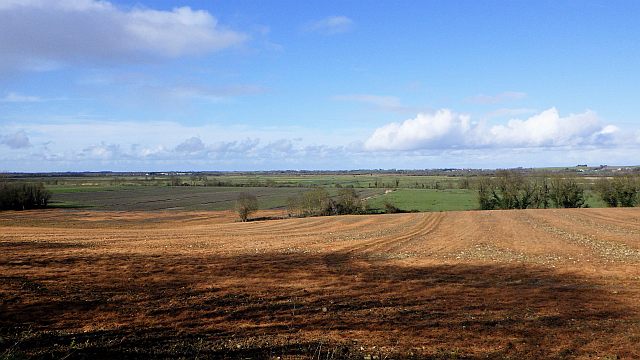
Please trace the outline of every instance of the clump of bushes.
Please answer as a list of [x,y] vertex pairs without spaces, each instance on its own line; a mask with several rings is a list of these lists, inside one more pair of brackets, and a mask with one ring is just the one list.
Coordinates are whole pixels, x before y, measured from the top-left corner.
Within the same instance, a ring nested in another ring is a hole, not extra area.
[[640,177],[636,176],[627,175],[625,176],[618,176],[611,179],[607,178],[600,179],[596,184],[595,190],[606,204],[611,207],[632,207],[640,204]]
[[584,187],[571,177],[556,177],[550,180],[546,177],[534,178],[528,178],[516,171],[498,171],[495,178],[481,178],[478,183],[478,189],[480,208],[484,210],[507,209],[548,208],[552,202],[555,207],[568,208],[579,208],[585,206],[585,200]]
[[332,199],[326,189],[322,188],[316,188],[314,189],[289,198],[287,202],[287,209],[290,216],[322,216],[335,215],[358,214],[365,213],[365,209],[357,192],[352,188],[340,188],[336,199]]
[[39,208],[43,208],[47,206],[51,197],[51,193],[46,189],[42,183],[35,184],[29,183],[20,183],[2,182],[0,185],[0,210],[23,210]]

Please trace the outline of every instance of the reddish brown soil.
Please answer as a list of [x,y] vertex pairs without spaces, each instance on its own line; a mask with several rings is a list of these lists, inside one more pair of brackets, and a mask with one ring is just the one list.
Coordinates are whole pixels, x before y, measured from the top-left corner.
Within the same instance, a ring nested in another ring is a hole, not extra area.
[[[239,223],[230,212],[97,212],[56,210],[0,213],[0,357],[30,356],[46,358],[143,358],[147,357],[226,358],[471,358],[640,358],[640,209],[579,209],[433,213],[328,217],[258,221]],[[264,213],[260,217],[272,217],[280,214]]]

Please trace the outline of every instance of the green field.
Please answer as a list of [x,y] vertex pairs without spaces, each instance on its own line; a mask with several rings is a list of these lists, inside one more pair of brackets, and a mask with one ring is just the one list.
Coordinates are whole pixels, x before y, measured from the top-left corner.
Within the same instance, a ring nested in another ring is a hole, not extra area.
[[[371,208],[378,209],[383,209],[386,200],[403,211],[450,211],[475,210],[479,208],[477,191],[460,189],[450,190],[414,189],[398,189],[386,194],[374,197],[368,200],[368,204]],[[606,207],[606,205],[596,194],[591,191],[586,191],[586,204],[590,207]]]
[[441,211],[470,210],[478,208],[477,197],[476,191],[472,190],[442,190],[420,189],[399,189],[383,195],[372,198],[368,202],[369,206],[375,208],[384,208],[385,200],[404,211]]

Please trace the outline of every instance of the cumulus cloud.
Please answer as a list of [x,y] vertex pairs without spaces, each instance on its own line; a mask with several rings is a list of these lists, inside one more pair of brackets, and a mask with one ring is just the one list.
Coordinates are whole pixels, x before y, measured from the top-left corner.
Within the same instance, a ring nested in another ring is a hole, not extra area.
[[505,102],[509,101],[518,100],[526,98],[527,94],[523,92],[506,91],[508,92],[504,92],[494,95],[490,95],[480,94],[469,98],[470,102],[478,104],[496,104]]
[[337,34],[347,32],[351,30],[354,24],[354,22],[349,18],[345,16],[330,16],[310,23],[305,26],[305,30],[309,32],[314,32],[329,35]]
[[72,62],[128,62],[150,56],[171,57],[221,50],[242,43],[247,39],[247,35],[221,27],[210,12],[183,7],[165,11],[137,7],[125,9],[106,1],[88,0],[64,0],[58,1],[40,0],[0,1],[0,52],[2,56],[0,66],[33,70],[45,70]]
[[457,114],[447,109],[443,109],[431,114],[419,113],[416,118],[406,120],[401,123],[393,122],[377,129],[374,132],[365,143],[365,148],[372,150],[408,150],[430,148],[452,147],[465,142],[464,136],[471,130],[470,116]]
[[551,108],[525,120],[513,119],[504,124],[489,126],[482,123],[473,123],[468,115],[458,114],[446,109],[430,114],[419,113],[416,118],[406,120],[400,123],[395,122],[376,129],[364,144],[367,150],[409,150],[432,149],[468,149],[492,147],[497,148],[516,148],[606,145],[613,143],[620,130],[613,125],[604,125],[593,111],[587,111],[581,114],[572,114],[562,118],[556,108]]
[[13,134],[2,136],[0,136],[0,143],[9,147],[13,149],[21,149],[30,147],[31,145],[29,138],[24,131],[19,131]]
[[188,139],[176,146],[175,150],[180,153],[196,153],[204,150],[205,146],[201,139],[197,137],[192,137]]
[[254,139],[248,138],[243,140],[227,141],[219,141],[214,143],[208,147],[209,153],[219,157],[219,156],[234,155],[243,154],[248,155],[256,150],[261,140],[257,138]]
[[594,112],[590,111],[580,114],[573,114],[562,118],[554,107],[524,120],[514,119],[503,125],[497,125],[490,128],[486,134],[481,134],[483,137],[482,141],[488,144],[493,145],[519,147],[552,146],[578,145],[592,143],[598,143],[604,141],[598,136],[616,133],[614,128],[603,126]]
[[125,158],[128,156],[120,150],[120,145],[116,144],[107,144],[103,142],[99,144],[87,147],[81,150],[77,155],[78,158],[83,159],[106,160],[115,160]]

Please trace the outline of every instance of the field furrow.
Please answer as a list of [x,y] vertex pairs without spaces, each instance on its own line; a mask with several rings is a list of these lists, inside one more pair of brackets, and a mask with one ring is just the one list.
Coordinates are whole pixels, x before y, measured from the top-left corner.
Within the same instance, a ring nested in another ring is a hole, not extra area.
[[104,212],[56,210],[0,213],[0,352],[10,342],[34,357],[92,357],[107,350],[119,358],[138,350],[141,357],[300,358],[332,358],[385,358],[422,357],[441,358],[639,358],[640,326],[640,238],[636,232],[640,209],[571,209],[561,210],[481,211],[302,218],[241,222],[230,212]]

